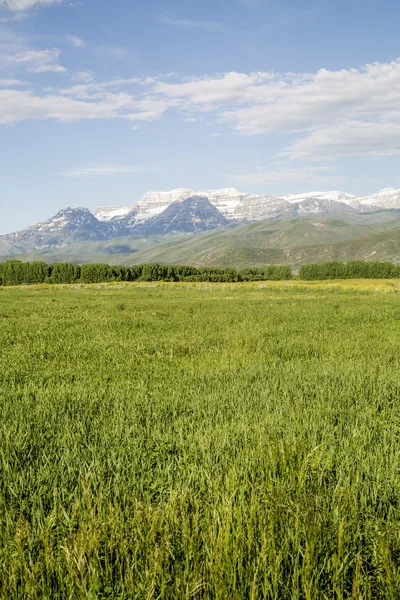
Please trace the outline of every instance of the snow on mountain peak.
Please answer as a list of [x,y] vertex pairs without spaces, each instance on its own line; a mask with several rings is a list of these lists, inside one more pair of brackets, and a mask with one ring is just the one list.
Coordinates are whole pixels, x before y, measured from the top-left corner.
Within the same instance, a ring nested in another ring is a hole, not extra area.
[[110,221],[115,218],[120,218],[124,216],[129,213],[132,209],[134,205],[130,205],[125,207],[115,206],[101,206],[97,208],[93,211],[94,216],[100,221]]
[[[152,190],[146,193],[137,203],[124,207],[99,207],[93,213],[99,221],[118,221],[125,218],[130,220],[131,226],[161,214],[167,207],[176,202],[182,202],[193,196],[204,196],[218,209],[225,218],[241,221],[250,220],[256,220],[277,212],[281,208],[287,210],[289,205],[296,205],[304,203],[304,212],[324,212],[332,202],[346,204],[352,207],[367,206],[385,209],[400,208],[400,191],[393,188],[386,188],[371,196],[362,198],[340,191],[315,191],[298,194],[288,194],[281,197],[260,195],[252,193],[243,193],[234,188],[227,188],[212,190],[203,190],[196,192],[189,188],[178,188],[170,191],[162,191]],[[316,206],[313,210],[310,202]]]
[[136,221],[143,221],[147,219],[158,215],[164,211],[167,207],[176,202],[182,202],[195,194],[190,188],[178,188],[173,190],[164,192],[162,191],[156,191],[152,190],[148,192],[140,199],[135,208],[137,214],[136,217]]
[[311,198],[315,199],[331,201],[339,202],[348,203],[355,200],[356,198],[355,196],[339,191],[329,191],[327,192],[309,192],[301,194],[289,194],[282,197],[283,199],[293,203],[297,203]]
[[151,190],[144,195],[138,203],[138,204],[145,203],[156,204],[160,202],[171,202],[180,201],[185,198],[189,197],[194,194],[193,190],[186,188],[178,188],[173,190],[167,191],[161,191]]
[[368,205],[385,209],[400,209],[400,190],[393,188],[385,188],[370,196],[358,199],[361,205]]

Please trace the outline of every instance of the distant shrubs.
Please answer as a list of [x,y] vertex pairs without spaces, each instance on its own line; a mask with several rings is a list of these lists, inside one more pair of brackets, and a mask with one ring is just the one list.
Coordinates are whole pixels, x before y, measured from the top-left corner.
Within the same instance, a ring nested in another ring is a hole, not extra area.
[[88,264],[82,265],[81,270],[81,280],[86,283],[96,283],[105,282],[113,280],[113,274],[112,267],[106,264],[98,263],[100,264]]
[[78,282],[89,283],[102,283],[114,281],[156,281],[177,282],[181,281],[196,282],[227,282],[248,281],[287,280],[292,278],[292,273],[290,267],[284,266],[269,266],[265,268],[255,268],[238,270],[230,267],[226,268],[206,267],[199,268],[192,266],[150,264],[127,266],[112,266],[102,263],[85,264],[81,266],[70,263],[55,263],[49,266],[45,262],[26,263],[16,260],[10,260],[0,264],[0,286],[19,285],[29,283],[44,283],[69,284]]
[[299,273],[299,279],[304,280],[348,279],[377,279],[400,278],[400,265],[395,265],[389,262],[379,262],[353,261],[346,264],[341,262],[332,261],[319,264],[307,264],[302,266]]
[[50,276],[51,268],[44,262],[37,262],[27,263],[16,260],[10,260],[0,264],[0,285],[6,286],[34,283],[43,283]]
[[[81,270],[80,266],[72,263],[53,263],[49,268],[50,273],[49,278],[49,283],[73,283],[80,279],[81,274]],[[0,267],[1,270],[1,264]]]
[[[17,260],[10,260],[0,264],[0,286],[6,286],[39,283],[72,284],[77,282],[90,283],[104,283],[114,281],[128,282],[133,281],[152,282],[156,281],[175,282],[232,282],[288,280],[293,278],[291,268],[287,266],[268,266],[264,268],[246,268],[239,270],[233,268],[201,267],[173,265],[150,264],[127,266],[118,265],[112,266],[102,263],[85,264],[81,266],[71,263],[55,263],[49,266],[44,262],[25,263]],[[298,278],[302,280],[351,279],[377,279],[400,278],[400,265],[395,265],[389,262],[377,262],[353,261],[346,264],[338,261],[332,261],[319,264],[306,264],[301,267]]]
[[292,279],[293,275],[290,267],[286,266],[270,266],[264,269],[254,268],[248,268],[242,269],[239,273],[241,281],[252,281],[275,280],[288,280]]

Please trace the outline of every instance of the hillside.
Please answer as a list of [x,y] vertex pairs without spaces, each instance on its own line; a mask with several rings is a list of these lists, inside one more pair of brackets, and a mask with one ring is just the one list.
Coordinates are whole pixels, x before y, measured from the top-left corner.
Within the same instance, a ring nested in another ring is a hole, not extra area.
[[393,240],[400,229],[400,219],[378,223],[368,223],[366,219],[362,222],[354,223],[341,219],[316,219],[298,219],[287,221],[264,222],[245,225],[239,227],[183,239],[156,247],[146,251],[140,251],[132,257],[134,262],[158,262],[218,266],[234,266],[241,267],[283,263],[297,266],[307,262],[329,260],[338,253],[343,257],[339,260],[351,260],[356,257],[366,259],[370,256],[378,259],[377,255],[383,255],[385,260],[398,261],[398,253],[396,244]]
[[266,264],[286,264],[297,267],[307,263],[334,260],[346,262],[353,260],[367,260],[390,261],[396,263],[400,263],[400,227],[392,230],[378,233],[354,240],[350,240],[328,244],[295,246],[295,245],[284,248],[271,247],[263,248],[252,246],[239,246],[235,247],[228,244],[214,247],[206,250],[193,252],[188,243],[185,249],[176,243],[157,247],[150,251],[137,253],[134,257],[134,263],[153,262],[175,263],[180,262],[197,266],[228,266],[245,267],[249,266],[260,267]]
[[[49,264],[53,262],[69,262],[81,264],[95,262],[105,262],[109,264],[129,264],[133,262],[132,255],[140,251],[146,251],[159,244],[163,244],[174,241],[181,238],[181,236],[173,235],[162,235],[158,236],[131,236],[121,237],[102,242],[77,242],[62,247],[52,248],[46,248],[39,251],[33,251],[25,253],[19,253],[11,256],[8,254],[0,254],[0,258],[0,262],[11,259],[16,259],[24,261],[43,260]],[[0,244],[0,253],[2,249]]]
[[[296,225],[293,231],[273,238],[275,248],[287,243],[317,243],[322,236],[324,243],[361,235],[367,232],[360,231],[347,231],[345,226],[338,237],[335,224],[333,232],[324,220],[330,218],[356,224],[375,223],[395,219],[395,212],[400,218],[400,190],[387,188],[367,198],[358,198],[343,192],[316,192],[280,197],[243,193],[233,188],[218,190],[204,190],[197,193],[185,188],[180,188],[167,192],[150,191],[137,202],[123,207],[107,206],[99,207],[93,211],[83,207],[62,209],[52,217],[19,231],[0,236],[0,254],[10,256],[54,252],[54,256],[65,255],[75,256],[73,246],[78,243],[91,243],[106,242],[123,237],[166,236],[165,244],[171,235],[192,235],[211,230],[217,231],[228,225],[255,225],[255,229],[248,229],[250,246],[260,246],[253,238],[253,232],[257,237],[262,233],[261,247],[265,247],[265,237],[268,233],[262,223],[260,231],[256,223],[303,219],[322,219],[320,224],[307,230]],[[235,238],[234,246],[248,245],[248,241]],[[96,260],[100,260],[101,253],[95,251]]]
[[400,220],[375,224],[356,224],[334,219],[314,219],[252,224],[221,232],[198,236],[160,245],[149,250],[137,252],[133,258],[134,263],[149,262],[180,263],[201,266],[262,266],[266,264],[289,264],[296,267],[309,262],[322,262],[328,260],[341,260],[346,261],[356,259],[390,260],[394,262],[400,262]]
[[20,260],[44,260],[48,262],[74,262],[78,263],[103,262],[110,264],[136,264],[148,262],[191,264],[198,266],[263,266],[267,264],[288,264],[296,268],[304,263],[331,260],[373,259],[400,262],[400,220],[398,211],[361,215],[339,219],[321,217],[257,222],[245,225],[229,225],[219,230],[192,235],[182,235],[115,238],[106,242],[81,242],[59,248],[17,255]]

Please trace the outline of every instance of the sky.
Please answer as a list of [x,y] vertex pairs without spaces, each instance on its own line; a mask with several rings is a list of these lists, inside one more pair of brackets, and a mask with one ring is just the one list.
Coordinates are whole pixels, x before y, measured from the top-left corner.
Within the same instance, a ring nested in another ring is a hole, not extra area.
[[195,190],[234,187],[242,191],[271,195],[335,189],[364,197],[386,187],[400,188],[400,2],[394,0],[132,0],[0,0],[0,234],[9,233],[50,217],[62,208],[83,206],[91,209],[103,205],[127,205],[138,201],[147,191],[187,187]]

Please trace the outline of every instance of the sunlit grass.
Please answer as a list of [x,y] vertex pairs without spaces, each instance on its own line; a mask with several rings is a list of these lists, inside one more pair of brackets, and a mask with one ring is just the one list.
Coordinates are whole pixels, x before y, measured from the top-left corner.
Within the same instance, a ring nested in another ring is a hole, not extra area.
[[400,594],[400,443],[400,281],[347,281],[325,282],[260,282],[244,284],[117,284],[0,288],[0,598],[74,598],[333,599],[399,598]]

